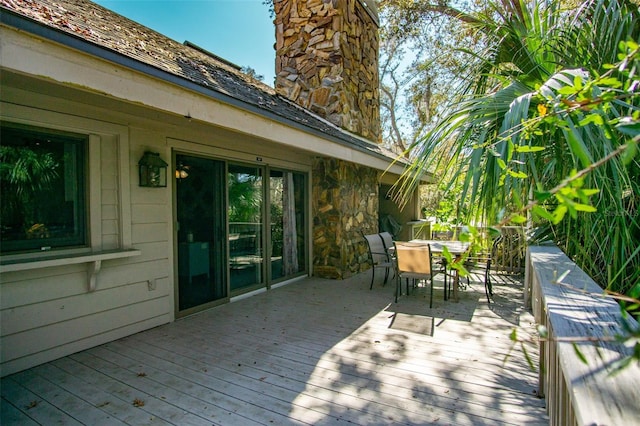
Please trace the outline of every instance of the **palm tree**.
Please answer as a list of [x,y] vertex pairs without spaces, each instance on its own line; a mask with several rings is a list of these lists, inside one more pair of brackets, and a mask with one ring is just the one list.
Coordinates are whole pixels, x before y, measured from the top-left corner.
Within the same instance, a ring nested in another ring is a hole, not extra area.
[[[640,54],[637,47],[640,35],[640,14],[637,6],[625,0],[590,0],[571,10],[562,9],[560,0],[504,1],[494,3],[491,13],[474,15],[469,27],[481,33],[486,47],[482,55],[470,54],[469,73],[464,77],[457,100],[446,117],[431,131],[411,147],[415,161],[398,184],[399,194],[410,192],[418,183],[417,177],[425,170],[445,164],[451,172],[450,185],[462,180],[462,201],[468,205],[466,220],[489,224],[506,223],[509,218],[524,219],[519,215],[509,216],[513,212],[531,211],[540,238],[552,239],[602,286],[623,293],[640,286],[640,229],[638,209],[640,202],[640,162],[636,152],[640,114]],[[613,69],[606,64],[618,64]]]
[[37,206],[36,199],[45,195],[59,177],[60,164],[52,153],[23,146],[14,146],[6,145],[0,147],[0,190],[2,194],[3,204],[8,207],[3,210],[2,223],[22,223],[26,230],[41,220]]

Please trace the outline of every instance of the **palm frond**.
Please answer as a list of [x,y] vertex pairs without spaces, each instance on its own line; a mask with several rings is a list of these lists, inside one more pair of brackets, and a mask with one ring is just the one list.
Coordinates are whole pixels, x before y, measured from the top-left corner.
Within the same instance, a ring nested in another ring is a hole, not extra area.
[[[638,206],[640,202],[640,163],[637,156],[625,162],[616,157],[592,170],[592,164],[617,152],[630,140],[615,128],[616,119],[640,115],[640,96],[620,97],[605,110],[583,103],[584,92],[598,103],[603,96],[615,96],[615,90],[601,91],[598,80],[608,72],[604,65],[618,62],[618,47],[626,40],[640,40],[640,15],[638,8],[625,0],[587,0],[575,11],[562,10],[558,1],[535,0],[527,3],[520,1],[505,9],[503,3],[496,2],[486,15],[476,15],[475,28],[486,33],[486,51],[479,55],[470,55],[469,72],[449,113],[427,134],[411,146],[414,162],[405,174],[401,188],[407,191],[413,191],[422,172],[443,164],[449,165],[449,185],[462,181],[461,201],[468,205],[466,221],[481,220],[488,224],[496,223],[505,212],[517,210],[532,191],[543,191],[559,184],[574,170],[586,169],[590,171],[580,182],[584,187],[600,189],[592,202],[598,209],[597,213],[572,212],[573,216],[558,224],[540,223],[540,231],[559,245],[605,287],[613,285],[615,290],[632,288],[627,280],[640,277],[640,254],[635,249],[640,243],[640,227],[638,223]],[[629,84],[619,77],[629,91]],[[552,199],[545,202],[552,209]]]

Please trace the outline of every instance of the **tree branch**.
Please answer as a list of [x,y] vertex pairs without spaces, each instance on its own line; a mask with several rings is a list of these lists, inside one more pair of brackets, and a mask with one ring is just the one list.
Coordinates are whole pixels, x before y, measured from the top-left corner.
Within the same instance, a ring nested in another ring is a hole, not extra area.
[[380,9],[387,7],[393,7],[414,14],[422,14],[433,13],[442,14],[456,19],[463,22],[471,24],[480,24],[481,21],[469,14],[446,4],[425,2],[414,2],[408,3],[402,0],[383,0],[379,2]]

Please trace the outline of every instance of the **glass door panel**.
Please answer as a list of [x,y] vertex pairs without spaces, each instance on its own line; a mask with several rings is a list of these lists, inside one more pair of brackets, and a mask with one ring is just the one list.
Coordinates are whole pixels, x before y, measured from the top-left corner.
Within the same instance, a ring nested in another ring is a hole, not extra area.
[[178,310],[182,311],[210,303],[227,297],[226,272],[226,245],[225,172],[225,162],[178,154],[176,158],[176,191],[178,275]]
[[271,250],[270,254],[271,270],[271,279],[276,280],[297,274],[306,270],[305,196],[305,174],[296,172],[288,171],[270,170],[270,213],[271,221],[270,230]]
[[230,287],[232,293],[244,291],[265,285],[263,275],[263,190],[263,174],[261,168],[234,164],[229,164],[227,176],[228,192],[229,244]]

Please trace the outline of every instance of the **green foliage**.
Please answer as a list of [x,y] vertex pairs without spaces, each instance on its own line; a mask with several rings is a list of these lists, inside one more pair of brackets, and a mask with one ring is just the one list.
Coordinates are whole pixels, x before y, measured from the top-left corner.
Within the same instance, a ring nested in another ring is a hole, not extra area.
[[0,146],[0,180],[13,184],[13,188],[18,196],[23,194],[46,190],[54,179],[58,177],[57,169],[59,165],[54,158],[52,153],[48,152],[37,152],[29,148],[24,147],[18,148],[10,146]]
[[9,208],[2,210],[2,222],[7,220],[7,215],[17,215],[22,217],[27,228],[41,220],[41,214],[35,207],[34,199],[45,197],[53,183],[59,176],[60,165],[51,152],[39,152],[28,147],[17,147],[5,145],[0,147],[0,179],[2,198],[2,203]]
[[573,10],[563,10],[561,2],[538,0],[524,3],[506,2],[495,3],[485,12],[473,13],[473,29],[483,35],[483,53],[468,51],[468,76],[457,93],[459,101],[451,107],[433,129],[411,146],[416,159],[395,188],[405,193],[413,190],[422,172],[445,166],[445,187],[461,183],[461,199],[466,204],[457,211],[467,212],[464,221],[488,224],[531,223],[536,227],[538,240],[553,240],[604,288],[625,294],[640,280],[640,229],[638,210],[640,202],[640,159],[637,148],[640,125],[640,91],[638,42],[640,35],[640,15],[638,8],[620,0],[590,0]]
[[421,187],[420,202],[421,203],[423,216],[427,218],[436,218],[435,230],[447,231],[451,226],[460,224],[458,219],[461,215],[459,211],[460,206],[464,207],[460,201],[460,193],[461,183],[456,183],[452,186],[442,182],[437,185],[429,185]]
[[229,207],[229,222],[244,222],[255,223],[260,221],[262,204],[261,187],[261,177],[250,174],[240,173],[228,173],[228,182],[229,200],[232,200]]

